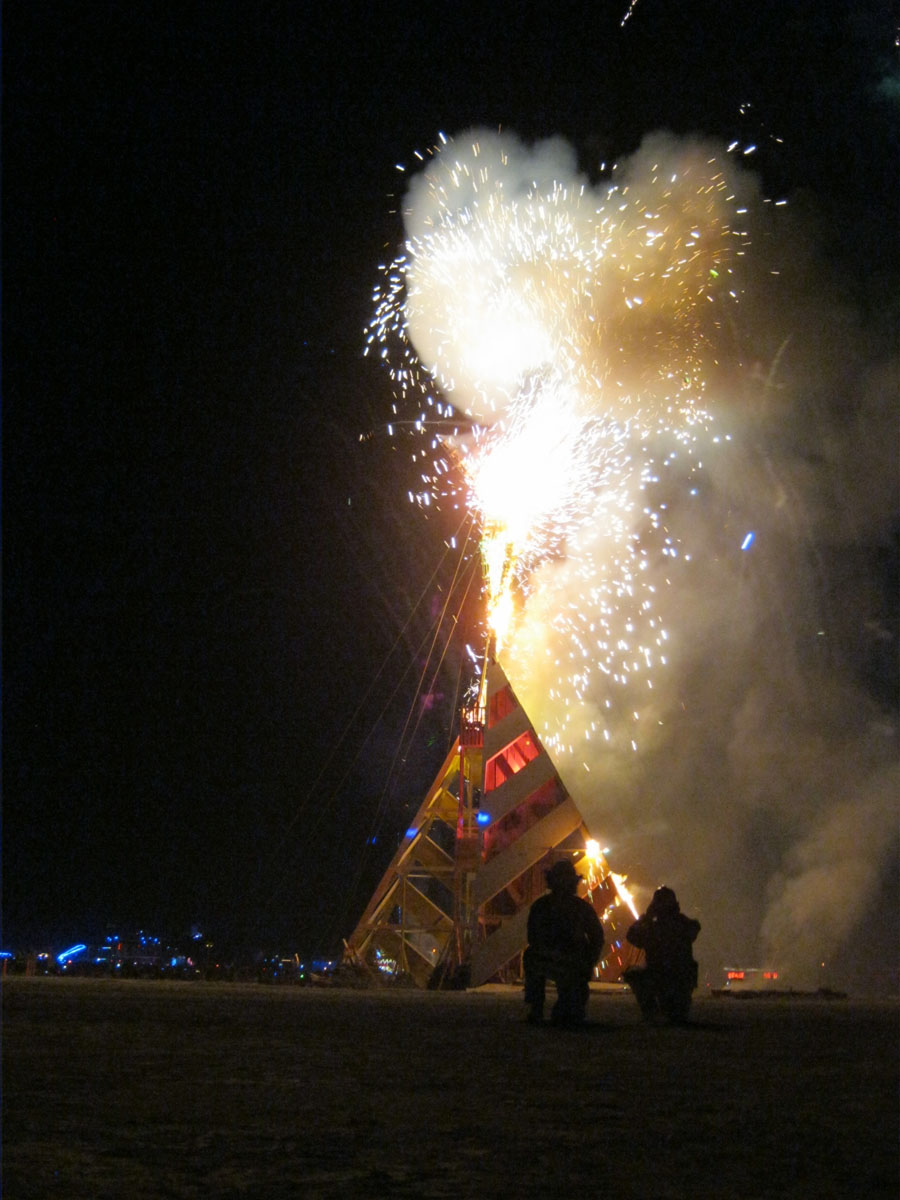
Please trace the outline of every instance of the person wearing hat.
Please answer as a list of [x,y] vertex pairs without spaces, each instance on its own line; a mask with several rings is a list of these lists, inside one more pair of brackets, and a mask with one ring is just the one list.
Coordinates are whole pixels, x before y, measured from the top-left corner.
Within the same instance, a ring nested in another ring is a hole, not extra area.
[[682,913],[675,892],[666,885],[657,889],[646,912],[627,931],[625,940],[645,952],[646,966],[629,967],[622,976],[635,995],[645,1020],[653,1021],[662,1016],[671,1023],[683,1023],[687,1020],[693,990],[697,987],[698,970],[692,948],[701,928],[700,923]]
[[529,1007],[529,1023],[543,1022],[546,982],[548,978],[556,984],[557,998],[551,1013],[551,1022],[556,1026],[577,1027],[583,1023],[589,995],[589,980],[604,943],[602,927],[592,904],[576,895],[580,877],[570,859],[562,859],[546,872],[548,892],[534,901],[529,912],[527,929],[528,945],[523,957],[525,980],[525,1000]]

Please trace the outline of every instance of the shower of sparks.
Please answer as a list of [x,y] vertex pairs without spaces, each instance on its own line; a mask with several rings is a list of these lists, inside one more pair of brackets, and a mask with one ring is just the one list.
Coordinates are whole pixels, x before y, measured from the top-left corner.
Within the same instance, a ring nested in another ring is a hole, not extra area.
[[[712,441],[703,395],[725,331],[725,305],[738,300],[736,265],[747,244],[728,156],[705,147],[676,148],[663,139],[602,190],[555,176],[537,158],[533,177],[520,170],[527,153],[514,139],[485,134],[463,147],[443,137],[414,181],[407,240],[375,292],[368,350],[380,351],[395,383],[395,415],[416,413],[414,458],[421,466],[420,503],[466,506],[480,521],[490,630],[511,659],[555,677],[542,737],[558,753],[572,752],[580,739],[611,739],[610,726],[596,717],[597,672],[629,698],[626,706],[638,722],[657,668],[665,664],[668,635],[661,611],[670,566],[690,553],[666,527],[671,488],[695,495],[703,456]],[[550,612],[541,592],[547,571],[565,580],[566,605]],[[579,701],[593,697],[589,719]]]
[[580,871],[586,883],[589,894],[606,879],[611,877],[618,902],[626,906],[637,920],[639,915],[634,899],[626,885],[626,876],[612,872],[604,852],[597,841],[593,839],[587,839],[585,845],[584,863]]
[[613,880],[618,896],[622,903],[626,905],[636,919],[638,919],[639,913],[633,897],[625,884],[626,877],[615,873],[611,872],[611,876]]

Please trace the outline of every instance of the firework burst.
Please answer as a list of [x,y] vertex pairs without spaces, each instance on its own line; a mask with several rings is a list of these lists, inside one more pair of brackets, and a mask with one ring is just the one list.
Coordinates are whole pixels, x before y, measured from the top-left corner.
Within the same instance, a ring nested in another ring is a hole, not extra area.
[[[413,412],[422,438],[413,453],[422,463],[421,502],[463,504],[481,521],[489,625],[516,677],[538,679],[550,697],[542,735],[558,752],[573,751],[579,739],[612,734],[587,700],[600,674],[638,722],[667,649],[662,593],[670,564],[688,552],[666,526],[667,494],[672,488],[694,490],[713,427],[704,396],[726,333],[726,306],[739,299],[738,264],[749,240],[742,227],[741,178],[725,151],[649,138],[633,161],[599,189],[577,179],[570,152],[557,141],[526,150],[514,138],[481,133],[460,144],[446,140],[423,160],[407,196],[407,241],[376,290],[368,343],[384,358],[395,384],[397,411]],[[432,427],[457,419],[459,428],[434,437]]]

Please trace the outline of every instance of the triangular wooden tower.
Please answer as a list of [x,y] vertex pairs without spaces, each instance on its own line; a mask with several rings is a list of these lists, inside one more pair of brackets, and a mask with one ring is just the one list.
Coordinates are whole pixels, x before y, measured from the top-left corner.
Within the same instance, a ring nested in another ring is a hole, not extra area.
[[632,916],[617,876],[613,875],[497,660],[487,656],[479,708],[461,713],[459,735],[357,926],[345,944],[345,959],[367,970],[374,980],[407,977],[420,986],[478,986],[489,981],[518,981],[530,905],[545,889],[544,871],[561,857],[571,857],[585,881],[584,889],[604,923],[606,946],[597,977],[612,983],[637,955],[622,939]]

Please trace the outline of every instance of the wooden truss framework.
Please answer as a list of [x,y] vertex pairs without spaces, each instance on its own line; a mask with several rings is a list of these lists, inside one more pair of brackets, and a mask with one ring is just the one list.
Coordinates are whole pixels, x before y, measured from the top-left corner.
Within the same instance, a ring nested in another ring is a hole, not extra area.
[[405,976],[419,986],[478,986],[490,981],[514,981],[520,978],[528,912],[532,901],[545,890],[544,873],[558,858],[571,857],[584,881],[584,889],[604,923],[606,945],[597,978],[615,982],[636,954],[624,941],[624,930],[633,918],[603,853],[586,851],[592,836],[497,660],[487,658],[480,707],[461,713],[459,734],[345,948],[345,958],[368,971],[376,981]]

